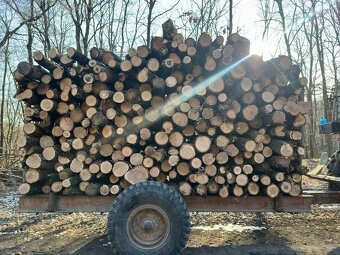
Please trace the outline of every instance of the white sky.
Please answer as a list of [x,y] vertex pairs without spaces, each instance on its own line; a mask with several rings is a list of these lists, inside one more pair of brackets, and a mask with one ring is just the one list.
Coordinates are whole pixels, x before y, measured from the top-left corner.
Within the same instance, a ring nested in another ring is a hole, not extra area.
[[259,1],[253,0],[240,0],[235,9],[234,14],[235,12],[234,21],[235,25],[241,28],[240,34],[248,38],[251,42],[251,46],[250,53],[253,54],[263,55],[267,59],[274,55],[277,50],[278,44],[277,37],[276,39],[272,38],[267,40],[262,41],[263,28],[264,30],[263,22],[260,20],[264,19],[259,15]]

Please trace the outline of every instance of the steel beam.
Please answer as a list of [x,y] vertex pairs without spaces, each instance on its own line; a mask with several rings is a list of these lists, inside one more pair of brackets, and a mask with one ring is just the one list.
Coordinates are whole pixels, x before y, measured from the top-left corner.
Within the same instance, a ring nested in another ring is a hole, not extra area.
[[[311,206],[313,201],[313,197],[309,195],[304,195],[299,197],[279,196],[278,198],[272,199],[266,196],[226,197],[228,198],[221,198],[217,196],[208,196],[207,198],[196,196],[185,197],[184,199],[190,211],[203,212],[273,212],[277,211],[288,212],[306,212],[311,211]],[[33,196],[21,196],[19,203],[19,211],[24,212],[108,212],[116,196],[102,196],[98,197],[80,196],[68,196],[46,195],[35,195]]]

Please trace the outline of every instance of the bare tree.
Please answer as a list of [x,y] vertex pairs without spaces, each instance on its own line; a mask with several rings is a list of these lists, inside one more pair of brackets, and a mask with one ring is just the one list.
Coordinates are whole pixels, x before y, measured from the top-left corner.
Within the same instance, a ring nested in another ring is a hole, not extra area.
[[154,11],[155,5],[156,7],[157,0],[144,0],[146,3],[148,8],[147,13],[146,29],[147,28],[146,34],[147,32],[146,39],[146,45],[149,46],[151,41],[151,32],[152,26],[155,20],[160,17],[171,11],[179,4],[180,0],[178,0],[167,9],[165,9],[165,10],[155,14]]
[[3,151],[4,145],[5,133],[4,128],[5,130],[4,120],[5,122],[5,117],[4,113],[5,111],[6,93],[6,81],[8,69],[8,64],[7,66],[9,55],[9,40],[7,40],[7,44],[6,44],[4,49],[2,50],[1,50],[4,57],[3,61],[4,65],[4,70],[2,74],[3,75],[2,79],[1,94],[1,100],[0,119],[0,154],[3,154],[4,150]]
[[109,50],[114,51],[115,51],[118,43],[118,32],[120,28],[120,22],[115,22],[116,20],[120,21],[122,17],[123,12],[123,8],[120,8],[119,12],[118,10],[117,12],[118,6],[118,0],[117,2],[116,0],[111,2],[108,7],[108,19],[107,24],[108,22],[108,28],[105,33],[106,35],[106,39],[108,42],[108,46]]
[[[68,9],[71,17],[74,24],[75,29],[76,49],[82,52],[87,52],[90,41],[90,35],[91,21],[95,16],[98,11],[98,6],[100,6],[100,1],[90,0],[73,0],[73,4],[69,3],[72,2],[67,0],[65,2]],[[93,35],[97,31],[92,31]]]
[[229,21],[228,32],[228,36],[230,36],[232,34],[233,30],[233,0],[229,0]]
[[228,9],[228,4],[230,7],[230,2],[224,1],[222,4],[218,1],[210,0],[206,1],[192,0],[190,10],[182,12],[180,16],[185,31],[187,31],[187,36],[196,38],[203,32],[207,32],[214,35],[221,34],[225,34],[229,28],[229,32],[233,25],[224,20],[228,15],[233,15],[233,12],[230,13]]
[[[309,60],[309,65],[304,61],[308,65],[306,68],[306,74],[309,78],[308,86],[305,90],[306,96],[308,101],[312,103],[313,101],[313,94],[315,97],[315,85],[313,77],[313,73],[315,72],[314,67],[314,53],[315,41],[313,36],[314,32],[315,15],[311,15],[311,8],[306,6],[306,2],[302,1],[302,5],[298,6],[301,10],[303,14],[304,19],[310,22],[303,22],[303,26],[304,38],[307,42],[307,50],[309,58],[305,58]],[[316,133],[315,126],[315,121],[316,119],[313,107],[309,114],[308,123],[308,140],[310,145],[309,148],[309,156],[315,157],[318,153],[316,139],[314,134]]]
[[275,15],[273,9],[274,9],[273,2],[271,5],[271,0],[266,0],[262,1],[259,1],[260,14],[261,13],[263,17],[264,29],[263,27],[262,39],[263,39],[268,35],[270,26],[273,20],[274,16]]
[[[52,1],[51,4],[39,13],[33,16],[27,17],[23,15],[19,15],[22,19],[22,21],[17,25],[13,28],[11,28],[11,22],[4,17],[6,16],[0,15],[1,25],[6,28],[5,29],[4,35],[0,39],[0,48],[4,46],[9,39],[14,35],[17,34],[20,29],[24,26],[30,23],[32,23],[38,20],[43,16],[44,12],[47,12],[51,7],[55,5],[56,1]],[[7,6],[8,6],[13,10],[21,13],[22,8],[19,8],[15,1],[5,0],[4,0]]]
[[123,57],[124,48],[125,44],[125,27],[127,23],[128,9],[130,4],[130,0],[123,0],[123,8],[124,8],[122,20],[121,33],[121,43],[120,56]]
[[281,22],[283,31],[283,35],[286,46],[286,49],[289,57],[291,57],[292,56],[291,51],[290,42],[288,36],[288,31],[286,23],[286,19],[282,3],[283,0],[275,0],[278,6],[279,12],[281,18]]
[[[324,38],[325,22],[323,15],[323,13],[321,13],[315,20],[314,25],[316,45],[317,53],[319,64],[321,75],[322,92],[324,109],[324,116],[330,119],[332,119],[328,117],[331,116],[331,107],[329,103],[328,97],[327,82],[325,66]],[[331,153],[332,149],[332,141],[330,136],[327,136],[327,149],[328,153]],[[317,14],[317,9],[316,7],[319,1],[315,0],[311,0],[312,8],[313,12]],[[323,10],[323,4],[321,1],[321,10]]]
[[46,0],[41,0],[37,2],[37,6],[40,12],[41,10],[42,12],[42,18],[36,22],[33,26],[35,30],[36,32],[37,30],[37,35],[44,47],[44,51],[46,55],[47,51],[47,50],[51,48],[51,44],[50,39],[51,35],[50,33],[51,21],[50,23],[51,18],[50,13],[50,9],[46,10],[48,11],[43,11],[45,10],[51,5],[50,1]]
[[337,17],[340,24],[340,1],[337,0],[336,2],[337,8]]
[[131,48],[135,45],[137,38],[138,35],[142,35],[144,33],[144,29],[142,29],[142,24],[144,16],[147,6],[143,6],[142,4],[142,0],[138,0],[137,8],[133,23],[133,30],[132,32],[128,32],[128,29],[126,29],[126,36],[128,40],[127,41],[129,45],[129,48]]
[[57,2],[51,2],[46,8],[42,9],[40,15],[35,15],[36,12],[35,7],[35,0],[30,0],[27,5],[20,5],[15,1],[5,0],[7,5],[19,16],[22,21],[16,28],[11,31],[8,27],[4,38],[0,42],[0,47],[2,47],[2,44],[12,36],[18,32],[25,25],[27,29],[27,42],[26,46],[28,55],[28,62],[33,63],[33,56],[32,50],[34,34],[33,31],[33,24],[42,17],[43,17],[45,13]]

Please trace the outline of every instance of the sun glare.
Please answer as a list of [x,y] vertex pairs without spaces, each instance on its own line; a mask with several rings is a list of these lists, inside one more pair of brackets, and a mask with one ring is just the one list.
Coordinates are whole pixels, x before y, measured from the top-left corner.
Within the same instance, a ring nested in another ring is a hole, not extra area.
[[252,42],[250,50],[250,54],[255,54],[261,56],[263,56],[265,60],[266,59],[270,58],[273,56],[277,55],[277,54],[279,51],[279,47],[278,43],[273,43],[275,42],[265,39],[263,40],[259,38],[252,41]]

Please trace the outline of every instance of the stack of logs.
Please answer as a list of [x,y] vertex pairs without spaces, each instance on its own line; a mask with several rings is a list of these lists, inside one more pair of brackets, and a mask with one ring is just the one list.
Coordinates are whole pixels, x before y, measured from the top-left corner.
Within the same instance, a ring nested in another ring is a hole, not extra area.
[[218,195],[222,197],[250,195],[267,195],[273,198],[281,193],[296,196],[301,195],[301,179],[304,172],[301,161],[305,151],[302,142],[301,128],[306,122],[305,114],[309,111],[311,105],[298,99],[307,83],[307,78],[299,78],[300,70],[288,56],[282,56],[266,61],[256,55],[249,56],[250,41],[237,34],[232,34],[224,43],[224,36],[218,36],[214,41],[208,33],[201,34],[197,41],[192,38],[185,39],[174,27],[170,20],[163,25],[163,37],[152,37],[151,47],[141,46],[130,50],[123,59],[112,52],[93,47],[90,51],[90,58],[73,48],[69,48],[64,55],[53,49],[49,50],[47,56],[38,51],[34,53],[34,60],[40,65],[32,65],[27,62],[21,62],[14,74],[17,84],[17,99],[25,103],[24,113],[25,117],[24,134],[18,141],[18,145],[27,151],[23,162],[24,182],[19,189],[20,194],[55,193],[66,195],[86,194],[90,196],[116,194],[130,185],[141,181],[150,180],[167,183],[177,189],[183,195]]

